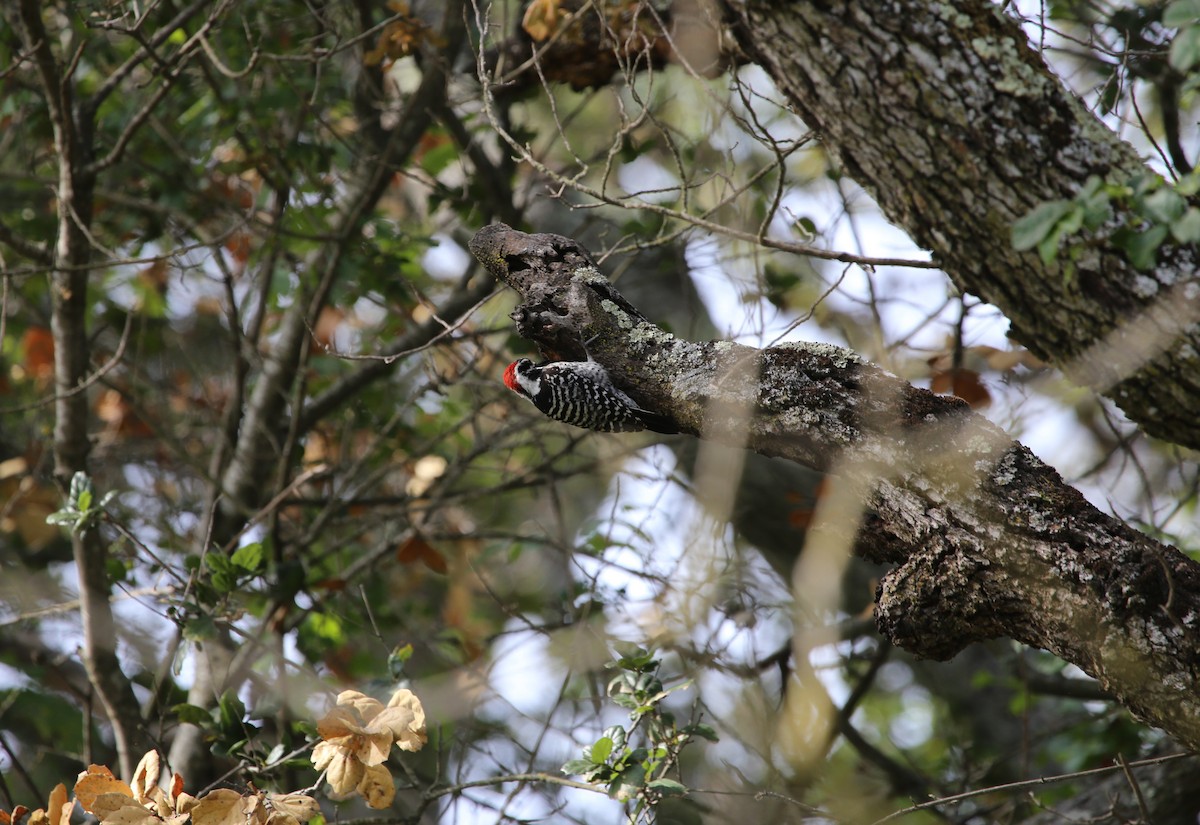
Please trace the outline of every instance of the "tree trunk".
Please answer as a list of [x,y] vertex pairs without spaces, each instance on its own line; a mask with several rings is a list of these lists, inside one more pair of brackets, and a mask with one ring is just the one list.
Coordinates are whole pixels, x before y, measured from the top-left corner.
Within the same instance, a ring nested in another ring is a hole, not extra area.
[[1114,221],[1088,238],[1071,272],[1064,265],[1064,254],[1048,266],[1033,252],[1016,253],[1011,242],[1012,223],[1043,202],[1074,198],[1090,175],[1118,184],[1150,171],[1132,149],[1089,112],[1047,68],[1016,22],[985,0],[784,3],[750,0],[727,4],[742,48],[765,69],[808,125],[819,132],[846,172],[873,195],[889,219],[929,250],[959,287],[998,306],[1010,320],[1013,336],[1075,380],[1109,396],[1150,434],[1185,446],[1200,447],[1194,412],[1200,405],[1200,289],[1195,247],[1163,246],[1154,267],[1140,272],[1113,239]]

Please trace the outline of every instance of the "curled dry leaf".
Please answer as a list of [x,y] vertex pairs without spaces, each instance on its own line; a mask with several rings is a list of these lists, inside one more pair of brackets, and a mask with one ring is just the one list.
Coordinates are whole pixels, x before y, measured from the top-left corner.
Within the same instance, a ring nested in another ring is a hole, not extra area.
[[320,807],[318,802],[311,797],[303,794],[265,794],[266,805],[270,812],[265,821],[265,825],[302,825],[320,814]]
[[356,790],[362,795],[367,805],[374,809],[384,809],[390,807],[395,797],[395,786],[390,773],[383,765],[378,765],[367,768]]
[[365,770],[365,764],[355,756],[352,748],[345,745],[343,741],[351,737],[343,737],[319,743],[314,748],[311,759],[316,769],[326,772],[326,779],[332,789],[333,797],[340,798],[352,794],[360,781]]
[[[112,820],[115,814],[125,808],[135,809],[141,815],[153,818],[153,814],[141,804],[134,799],[132,795],[119,792],[108,792],[100,794],[93,799],[88,809],[92,813],[103,822],[108,822]],[[132,815],[128,813],[123,820],[127,822]]]
[[[325,741],[317,744],[311,757],[316,768],[324,771],[334,794],[342,796],[361,791],[368,769],[383,765],[393,744],[404,750],[413,751],[420,749],[427,740],[424,711],[419,700],[410,690],[399,690],[394,694],[386,707],[377,700],[357,691],[347,690],[338,695],[336,706],[317,724],[318,732]],[[370,788],[376,800],[384,798],[376,787],[380,772],[373,770]],[[387,784],[392,784],[389,774]]]
[[132,789],[134,799],[144,804],[152,801],[152,791],[159,790],[158,781],[161,774],[161,764],[158,752],[150,749],[140,760],[134,772]]
[[390,700],[385,714],[395,735],[397,747],[403,750],[414,752],[421,749],[428,741],[425,717],[422,704],[416,695],[411,690],[401,689],[395,692]]
[[[190,812],[197,803],[195,798],[183,792],[183,780],[179,774],[174,774],[168,789],[164,790],[158,783],[161,772],[161,761],[157,751],[152,750],[143,756],[134,772],[132,787],[114,777],[108,768],[94,765],[80,775],[75,788],[76,797],[85,810],[95,815],[103,825],[184,825],[190,818]],[[68,825],[53,822],[48,825]]]
[[218,789],[210,792],[200,799],[192,809],[191,814],[193,825],[246,825],[247,819],[245,808],[246,800],[242,795],[231,789]]
[[[50,793],[46,809],[36,809],[30,815],[27,825],[69,825],[70,815],[75,803],[68,801],[68,795],[64,784],[59,783]],[[18,809],[14,809],[11,821],[19,820]]]
[[559,8],[560,0],[534,0],[527,8],[522,21],[522,27],[535,42],[541,42],[547,39],[557,30],[560,20],[565,13]]
[[133,792],[129,785],[123,781],[116,778],[108,767],[98,765],[90,765],[87,769],[79,774],[74,789],[74,794],[76,799],[87,813],[96,813],[93,806],[99,796],[110,793],[121,794],[133,801]]

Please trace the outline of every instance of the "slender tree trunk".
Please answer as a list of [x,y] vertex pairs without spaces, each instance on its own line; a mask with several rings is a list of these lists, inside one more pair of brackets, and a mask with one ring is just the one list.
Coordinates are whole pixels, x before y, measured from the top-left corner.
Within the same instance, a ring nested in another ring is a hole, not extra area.
[[[84,386],[90,371],[90,348],[87,333],[88,281],[91,246],[89,231],[93,211],[94,175],[86,170],[92,155],[94,125],[81,111],[72,81],[54,55],[41,17],[42,5],[34,0],[22,0],[19,12],[24,47],[33,52],[53,131],[58,168],[57,189],[57,234],[50,276],[52,304],[51,327],[54,343],[55,375],[54,474],[65,490],[76,472],[86,472],[90,448],[88,395]],[[117,656],[117,631],[109,600],[107,548],[96,529],[71,535],[78,582],[83,640],[83,664],[112,727],[121,774],[130,777],[144,742],[138,703]]]

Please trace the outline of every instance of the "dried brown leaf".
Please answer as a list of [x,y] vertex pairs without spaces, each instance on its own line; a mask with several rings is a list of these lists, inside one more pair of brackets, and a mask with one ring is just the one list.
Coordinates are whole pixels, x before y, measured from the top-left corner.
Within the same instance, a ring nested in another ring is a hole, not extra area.
[[143,804],[151,800],[151,790],[158,790],[158,781],[161,774],[161,764],[158,752],[153,749],[144,754],[134,771],[132,787],[134,799]]
[[98,765],[90,765],[86,771],[80,773],[74,788],[74,796],[84,810],[90,813],[96,813],[93,806],[97,798],[102,795],[112,793],[121,794],[133,800],[133,792],[129,785],[123,781],[115,778],[111,771],[107,767]]
[[393,694],[385,711],[380,717],[388,724],[394,736],[396,746],[403,750],[410,751],[420,750],[427,741],[426,721],[423,707],[418,697],[409,689],[400,689]]
[[198,801],[191,811],[193,825],[246,825],[245,800],[242,795],[230,789],[218,789],[208,793]]
[[374,809],[381,809],[388,808],[393,802],[395,795],[395,784],[389,771],[382,764],[367,768],[357,787],[358,792],[362,795],[367,805]]

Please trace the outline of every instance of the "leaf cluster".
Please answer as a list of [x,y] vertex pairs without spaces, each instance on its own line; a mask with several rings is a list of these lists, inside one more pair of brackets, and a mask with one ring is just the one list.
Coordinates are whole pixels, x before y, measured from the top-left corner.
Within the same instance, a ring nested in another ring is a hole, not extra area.
[[1156,264],[1160,248],[1169,238],[1180,244],[1191,244],[1200,241],[1200,207],[1191,204],[1191,199],[1200,189],[1200,175],[1192,174],[1171,185],[1157,175],[1146,173],[1124,182],[1112,183],[1092,175],[1074,198],[1054,200],[1040,204],[1014,223],[1012,230],[1012,245],[1019,251],[1035,250],[1047,266],[1058,259],[1066,241],[1066,271],[1068,280],[1073,276],[1075,264],[1088,244],[1086,232],[1108,234],[1116,246],[1126,252],[1132,265],[1138,269],[1150,269]]
[[667,774],[676,773],[681,752],[698,737],[717,742],[717,736],[712,727],[696,721],[679,727],[674,714],[662,705],[674,692],[687,689],[692,682],[686,679],[666,688],[658,675],[662,663],[644,648],[632,648],[605,666],[618,672],[608,683],[607,694],[614,705],[628,710],[632,724],[628,727],[617,725],[608,727],[592,745],[584,749],[582,758],[568,761],[561,767],[564,773],[581,775],[586,782],[604,786],[609,795],[618,800],[634,803],[633,817],[637,818],[650,811],[665,797],[686,795],[688,789],[683,783]]

